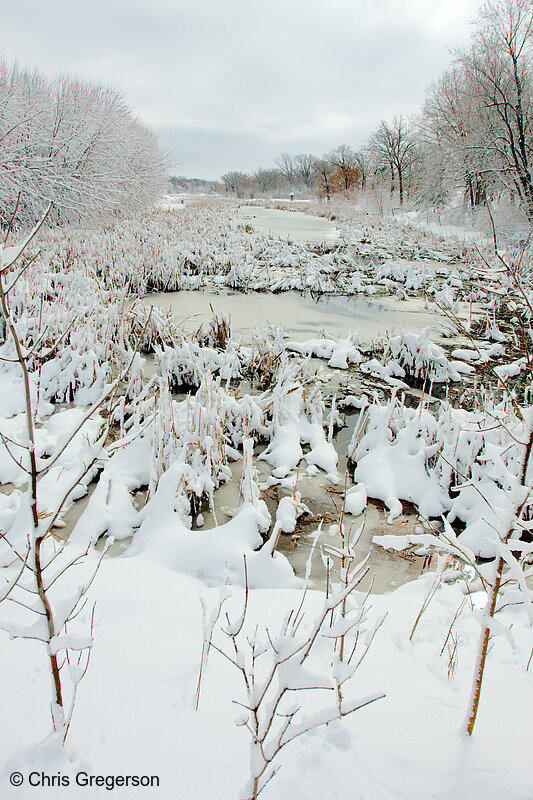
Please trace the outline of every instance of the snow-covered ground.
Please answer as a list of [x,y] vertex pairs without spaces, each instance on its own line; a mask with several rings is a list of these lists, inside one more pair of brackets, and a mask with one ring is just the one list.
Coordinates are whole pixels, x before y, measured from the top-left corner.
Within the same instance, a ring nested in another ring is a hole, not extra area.
[[401,223],[405,223],[420,229],[426,230],[434,234],[451,239],[455,238],[463,242],[476,242],[480,244],[486,244],[491,239],[485,232],[461,225],[450,223],[438,216],[425,214],[415,211],[408,211],[406,212],[395,212],[395,218]]
[[[235,724],[244,696],[236,670],[214,651],[203,674],[199,710],[194,710],[202,642],[201,596],[211,607],[218,602],[218,591],[140,555],[104,561],[94,589],[98,600],[92,661],[81,691],[66,752],[43,742],[49,730],[49,679],[40,647],[33,642],[10,642],[3,634],[1,667],[2,705],[2,798],[74,798],[110,796],[106,789],[75,787],[76,774],[158,776],[159,788],[116,789],[112,796],[193,800],[215,797],[230,800],[240,797],[249,772],[249,736]],[[373,597],[371,615],[388,614],[366,658],[355,675],[350,693],[357,697],[385,691],[386,697],[348,717],[298,739],[284,752],[279,772],[263,793],[268,798],[345,797],[347,793],[358,800],[498,799],[529,800],[533,787],[530,764],[533,685],[526,664],[533,640],[511,608],[506,621],[515,624],[516,649],[500,638],[495,643],[487,670],[476,734],[470,739],[461,730],[469,693],[479,627],[469,611],[464,611],[455,626],[457,649],[445,638],[454,613],[464,599],[458,588],[441,586],[409,642],[410,631],[433,579],[429,576],[387,595]],[[259,589],[252,592],[250,633],[256,621],[276,632],[288,610],[299,600],[297,590]],[[72,780],[69,788],[29,788],[29,773],[64,776]],[[17,770],[25,777],[22,788],[10,789],[9,775]],[[304,696],[301,701],[312,709],[319,700]]]

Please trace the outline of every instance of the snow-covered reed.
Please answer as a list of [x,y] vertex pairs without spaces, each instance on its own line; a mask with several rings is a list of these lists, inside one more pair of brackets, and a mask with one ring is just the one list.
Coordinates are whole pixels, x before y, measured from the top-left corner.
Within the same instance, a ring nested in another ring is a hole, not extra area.
[[[406,406],[394,392],[392,399],[385,403],[376,402],[361,413],[365,423],[357,427],[349,449],[349,455],[355,465],[354,479],[364,486],[369,496],[382,500],[390,510],[390,520],[399,515],[402,509],[400,499],[414,503],[424,518],[435,518],[445,514],[449,523],[459,523],[464,529],[458,539],[464,547],[485,558],[495,557],[496,549],[498,520],[512,498],[511,485],[518,475],[525,434],[525,421],[507,398],[497,403],[488,392],[483,395],[480,407],[472,411],[454,408],[443,401],[435,414],[425,404],[415,408]],[[521,537],[517,528],[515,538]],[[524,514],[530,513],[525,506]]]
[[385,346],[384,359],[385,363],[395,362],[403,371],[403,375],[396,370],[395,374],[401,377],[408,377],[417,381],[429,381],[429,384],[451,381],[459,381],[461,377],[457,370],[448,359],[443,349],[431,341],[429,337],[429,330],[425,329],[420,335],[402,331],[400,335],[390,338]]
[[[463,254],[460,249],[434,243],[434,250],[402,243],[402,228],[382,225],[383,230],[372,230],[373,238],[379,233],[381,246],[352,227],[342,243],[331,247],[313,246],[250,233],[235,223],[233,204],[210,200],[166,209],[153,209],[141,218],[121,221],[103,231],[73,228],[49,232],[41,243],[42,253],[32,252],[44,272],[88,271],[100,279],[106,288],[124,288],[128,294],[143,295],[152,291],[173,291],[183,289],[200,289],[207,286],[243,291],[310,291],[317,294],[328,293],[356,294],[374,291],[371,284],[378,284],[392,291],[416,291],[423,287],[429,295],[449,280],[446,268],[437,274],[423,263],[425,258],[440,261],[444,264],[457,263]],[[415,260],[415,263],[399,263],[398,258]]]

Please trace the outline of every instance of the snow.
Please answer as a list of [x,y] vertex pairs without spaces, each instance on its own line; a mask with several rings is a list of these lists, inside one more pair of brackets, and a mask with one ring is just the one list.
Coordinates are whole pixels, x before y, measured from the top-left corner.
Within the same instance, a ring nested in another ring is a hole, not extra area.
[[[234,724],[238,713],[233,701],[243,697],[238,675],[222,657],[212,650],[202,677],[199,711],[194,710],[202,636],[201,597],[213,608],[220,592],[140,556],[104,561],[95,585],[98,601],[91,667],[82,685],[65,753],[48,735],[47,678],[36,643],[1,641],[5,656],[0,663],[4,721],[1,738],[3,798],[30,797],[27,781],[31,770],[71,777],[73,786],[32,789],[41,798],[82,798],[88,791],[74,786],[76,772],[92,775],[158,775],[159,788],[134,790],[139,798],[237,798],[247,779],[248,747],[246,732]],[[533,687],[525,666],[532,633],[520,628],[515,635],[517,648],[513,651],[503,637],[496,637],[486,673],[478,726],[471,740],[459,731],[467,699],[478,625],[465,611],[456,624],[460,642],[454,676],[448,678],[449,653],[439,654],[454,612],[463,598],[456,587],[442,586],[420,621],[413,642],[409,641],[410,630],[429,587],[430,576],[372,601],[372,618],[389,612],[356,676],[356,697],[384,691],[386,698],[342,720],[300,738],[288,747],[278,774],[263,793],[266,798],[322,796],[343,798],[348,784],[353,797],[383,800],[449,800],[453,797],[526,800],[533,789],[529,760]],[[251,591],[249,630],[259,621],[275,631],[296,599],[293,589]],[[23,790],[9,787],[9,774],[20,769],[26,780]],[[90,797],[107,797],[110,791],[94,787]],[[506,621],[516,621],[516,612],[509,609]]]
[[287,349],[307,355],[328,359],[328,366],[332,368],[341,369],[348,369],[349,363],[356,364],[362,362],[362,356],[356,345],[359,344],[359,339],[358,334],[352,334],[343,339],[325,338],[309,340],[301,343],[295,342],[288,342],[286,345]]
[[[323,409],[320,404],[310,404],[305,400],[303,387],[289,383],[284,387],[283,381],[279,384],[279,401],[276,397],[273,426],[273,433],[269,444],[259,457],[272,465],[274,478],[285,478],[299,463],[303,457],[309,466],[319,467],[327,473],[333,483],[338,482],[339,478],[337,471],[338,455],[332,443],[327,441],[323,425]],[[308,444],[311,449],[304,454],[301,444]]]
[[128,552],[128,557],[139,555],[182,574],[201,578],[208,584],[219,584],[227,578],[233,585],[244,585],[244,555],[248,565],[248,581],[251,588],[297,584],[290,567],[284,556],[278,553],[271,554],[261,538],[260,532],[264,527],[264,517],[254,505],[246,503],[237,509],[232,520],[213,529],[193,533],[185,526],[181,509],[174,510],[176,490],[182,475],[178,467],[167,470],[161,479],[154,495],[144,509],[143,521]]
[[291,533],[295,530],[298,518],[304,514],[310,512],[305,504],[301,502],[301,492],[296,492],[294,497],[286,496],[281,498],[276,511],[276,521],[280,523],[281,529],[284,533]]
[[497,366],[494,369],[497,375],[504,380],[509,377],[513,377],[519,375],[521,371],[525,369],[527,363],[525,358],[521,358],[508,364]]
[[277,237],[294,241],[310,242],[339,241],[339,233],[332,222],[323,218],[314,217],[298,211],[289,211],[246,204],[237,209],[237,225],[250,224],[256,232],[267,234],[273,234]]
[[427,379],[432,382],[459,381],[460,377],[453,365],[447,358],[442,348],[430,341],[429,336],[429,330],[425,329],[421,334],[417,335],[407,331],[402,331],[400,335],[389,339],[385,355],[385,360],[391,363],[397,363],[406,374],[418,379]]
[[475,368],[470,364],[465,363],[461,361],[451,360],[449,362],[450,368],[461,375],[470,375],[475,374]]
[[368,496],[366,487],[362,483],[357,483],[346,491],[345,512],[356,516],[361,514],[364,510],[366,508]]
[[401,499],[416,503],[424,517],[440,516],[449,506],[449,501],[435,477],[426,470],[428,450],[421,435],[424,423],[408,410],[401,411],[402,419],[401,427],[393,434],[389,423],[396,409],[394,398],[388,406],[375,405],[371,407],[366,431],[362,438],[351,445],[351,456],[357,465],[354,474],[354,480],[364,486],[368,496],[382,500],[390,510],[388,521],[392,522],[402,511]]

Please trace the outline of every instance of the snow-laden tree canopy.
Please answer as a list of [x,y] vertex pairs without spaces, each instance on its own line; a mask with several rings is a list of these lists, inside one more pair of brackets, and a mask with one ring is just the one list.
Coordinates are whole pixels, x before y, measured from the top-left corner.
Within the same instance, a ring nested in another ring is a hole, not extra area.
[[109,217],[120,211],[130,213],[159,197],[166,172],[165,159],[155,137],[131,112],[119,91],[66,76],[51,79],[0,59],[0,226],[5,226],[15,211],[14,225],[19,228],[33,225],[49,204],[53,202],[51,218],[58,223],[87,221]]

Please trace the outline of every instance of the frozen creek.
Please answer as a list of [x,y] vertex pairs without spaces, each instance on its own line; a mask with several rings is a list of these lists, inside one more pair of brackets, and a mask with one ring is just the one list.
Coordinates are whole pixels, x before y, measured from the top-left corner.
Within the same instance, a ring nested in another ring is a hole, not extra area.
[[[233,347],[250,347],[254,327],[284,329],[285,340],[294,344],[320,338],[323,332],[340,339],[351,333],[365,347],[380,338],[387,339],[405,329],[417,334],[429,327],[433,341],[438,339],[445,318],[426,309],[423,297],[410,296],[404,299],[388,294],[387,286],[365,284],[365,294],[335,294],[333,290],[318,297],[292,290],[235,292],[219,282],[217,275],[203,283],[205,290],[152,293],[144,297],[144,303],[170,313],[179,329],[194,334],[202,326],[206,331],[214,315],[229,317]],[[271,467],[259,458],[264,444],[256,446],[254,464],[258,472],[259,486],[273,521],[280,501],[298,493],[310,512],[300,519],[293,534],[283,533],[277,548],[287,556],[297,576],[304,576],[313,535],[322,521],[321,546],[339,548],[338,520],[344,494],[353,484],[347,461],[347,452],[358,414],[351,409],[345,409],[346,425],[335,433],[331,442],[338,455],[337,474],[334,479],[323,470],[307,470],[304,463],[283,481],[273,480]],[[335,225],[328,220],[297,212],[248,207],[233,212],[239,226],[243,221],[257,232],[304,242],[335,243],[339,238]],[[370,554],[367,587],[374,575],[373,591],[388,591],[417,576],[424,567],[424,559],[390,553],[376,546]],[[385,533],[412,534],[420,524],[415,514],[406,512],[389,524],[381,503],[370,501],[364,515],[346,517],[346,527],[363,528],[356,555],[363,559],[371,549],[373,536]],[[212,508],[204,506],[193,520],[193,530],[208,531],[225,523],[240,504],[239,489],[242,471],[242,460],[230,462],[232,478],[217,488],[213,495]],[[314,381],[321,381],[323,397],[329,409],[333,395],[360,394],[363,389],[370,397],[379,384],[369,376],[356,375],[349,370],[328,368],[322,359],[307,359]],[[315,586],[323,586],[326,580],[323,562],[318,549],[314,552],[311,575]],[[68,531],[83,512],[85,501],[77,501],[64,518]],[[241,394],[260,394],[264,388],[252,388],[247,382],[240,386],[232,386]],[[138,510],[146,504],[146,492],[137,490],[132,499]],[[147,378],[155,373],[154,359],[147,358],[144,371]],[[127,540],[116,544],[113,549],[118,556],[128,545]],[[424,261],[422,266],[429,267],[429,281],[436,266]],[[252,240],[255,234],[247,229],[245,237]],[[185,400],[185,395],[174,395],[175,401]]]
[[[427,310],[423,299],[410,296],[405,300],[377,293],[373,296],[324,294],[317,298],[294,291],[272,292],[235,292],[223,291],[181,291],[149,294],[144,302],[171,313],[180,328],[193,332],[203,326],[206,330],[213,315],[229,317],[233,340],[249,346],[254,327],[274,325],[283,329],[287,340],[300,342],[319,337],[323,331],[338,338],[357,331],[362,345],[409,330],[417,334],[429,327],[433,341],[439,341],[444,318],[438,314]],[[354,485],[348,473],[347,451],[357,417],[353,412],[346,415],[346,427],[337,432],[333,442],[339,457],[339,484],[332,483],[323,472],[313,475],[298,472],[293,488],[270,483],[271,470],[262,460],[254,460],[261,480],[260,485],[273,519],[280,499],[298,491],[311,514],[302,518],[294,534],[282,534],[277,548],[286,555],[297,576],[304,576],[314,532],[323,518],[322,548],[340,547],[337,523],[344,491]],[[356,554],[363,559],[370,550],[369,573],[362,588],[367,588],[372,580],[374,592],[387,592],[418,576],[426,565],[423,557],[399,555],[371,545],[374,535],[395,533],[402,535],[414,533],[420,524],[415,514],[405,512],[390,525],[380,503],[369,502],[364,516],[346,518],[346,527],[363,528]],[[329,220],[298,212],[243,205],[235,213],[236,225],[250,227],[256,233],[307,243],[334,243],[340,240],[339,232]],[[227,521],[239,503],[239,488],[241,465],[239,461],[232,465],[232,479],[215,491],[213,509],[203,508],[201,526],[193,525],[193,529],[208,530]],[[343,385],[348,388],[347,373],[330,369],[316,359],[314,368],[322,379],[329,397]],[[325,586],[326,572],[318,549],[313,556],[311,576],[315,586]],[[251,388],[246,384],[240,392],[248,392]],[[437,264],[423,263],[433,269]]]
[[292,211],[247,205],[239,207],[236,213],[236,224],[249,225],[257,233],[270,235],[283,239],[311,243],[332,243],[340,241],[340,235],[334,223],[324,218],[306,214],[300,211]]
[[[279,500],[299,491],[310,513],[299,519],[295,532],[291,534],[282,533],[276,548],[286,556],[297,577],[302,578],[306,575],[309,557],[311,561],[310,576],[313,588],[326,589],[327,574],[322,554],[343,547],[337,524],[344,494],[353,484],[349,473],[346,452],[357,418],[357,414],[347,414],[346,419],[347,425],[338,432],[334,440],[339,457],[338,469],[341,480],[336,485],[321,471],[314,475],[298,471],[291,489],[291,480],[283,484],[271,483],[271,470],[267,464],[256,457],[254,462],[263,496],[274,521]],[[359,587],[363,592],[371,588],[373,592],[382,594],[418,577],[426,569],[432,569],[432,562],[422,557],[385,550],[373,544],[373,537],[384,534],[408,535],[420,530],[418,516],[407,509],[391,524],[387,522],[388,512],[381,503],[370,501],[363,514],[356,516],[347,514],[344,519],[345,529],[351,535],[363,528],[354,551],[356,558],[362,560],[368,556],[368,572]],[[205,505],[201,510],[201,524],[193,523],[193,531],[208,531],[227,522],[241,502],[240,491],[242,464],[241,460],[230,463],[232,479],[215,490],[213,509]],[[90,484],[88,495],[76,502],[64,516],[65,532],[71,531],[83,512],[95,486]],[[111,557],[118,557],[127,551],[132,539],[116,541],[108,552]],[[141,509],[147,499],[147,492],[141,491],[135,494],[135,505]],[[320,523],[322,528],[318,546],[313,549],[313,542]],[[254,453],[259,456],[265,446],[259,446]],[[105,542],[104,537],[97,546],[101,550]]]
[[404,328],[419,334],[425,327],[430,327],[435,335],[443,321],[438,315],[425,310],[422,300],[414,299],[403,301],[390,297],[381,297],[373,299],[357,296],[341,296],[323,295],[316,299],[291,291],[274,294],[259,292],[216,293],[212,292],[181,291],[166,293],[155,293],[145,297],[145,302],[165,310],[171,310],[177,322],[187,330],[196,330],[212,318],[214,312],[219,317],[222,313],[230,317],[232,334],[248,343],[253,327],[268,323],[284,327],[287,337],[300,342],[318,336],[325,328],[329,334],[344,336],[348,332],[359,332],[359,341],[367,343],[384,334],[392,335]]
[[[346,450],[353,431],[356,414],[347,417],[347,427],[340,430],[334,442],[339,455],[339,472],[342,478],[338,485],[332,484],[322,472],[316,475],[298,474],[293,489],[300,492],[310,514],[301,518],[293,534],[281,534],[277,549],[287,557],[297,577],[303,578],[306,574],[309,558],[311,558],[311,580],[314,588],[325,589],[327,580],[327,572],[318,546],[313,550],[314,535],[322,518],[322,532],[318,541],[324,554],[342,546],[337,524],[338,510],[342,509],[344,490],[354,485],[348,472]],[[394,520],[392,524],[387,523],[388,514],[381,503],[369,502],[363,514],[356,517],[345,515],[345,529],[352,535],[362,526],[362,531],[354,552],[357,559],[363,560],[370,553],[367,564],[369,570],[360,587],[364,592],[372,586],[372,592],[382,594],[418,577],[425,569],[433,565],[423,557],[401,554],[373,545],[373,537],[384,534],[413,535],[420,525],[416,515],[407,511]],[[239,503],[239,491],[241,462],[235,462],[232,466],[233,479],[218,489],[214,496],[214,512],[207,508],[202,510],[203,522],[201,530],[209,529],[227,521]],[[274,519],[279,499],[292,495],[291,490],[277,485],[268,486],[270,471],[264,461],[256,459],[255,464],[262,482],[263,496]],[[122,549],[118,544],[116,552],[120,553]]]

